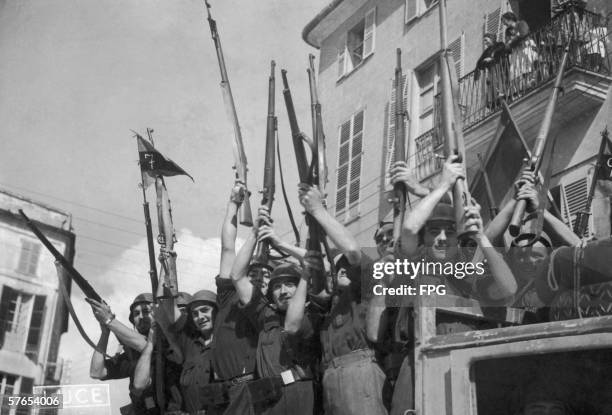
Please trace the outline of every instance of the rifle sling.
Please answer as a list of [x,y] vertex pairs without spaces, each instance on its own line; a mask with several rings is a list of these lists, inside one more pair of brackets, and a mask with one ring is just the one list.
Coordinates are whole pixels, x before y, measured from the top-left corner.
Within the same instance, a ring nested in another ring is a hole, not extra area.
[[99,349],[97,345],[91,340],[85,331],[80,322],[72,305],[68,291],[64,281],[58,273],[59,287],[60,294],[64,301],[68,311],[79,333],[86,343],[90,346],[97,352],[101,354],[106,358],[112,358],[106,352]]
[[300,235],[297,227],[295,221],[290,204],[288,200],[284,179],[281,159],[280,154],[280,150],[279,141],[277,138],[276,142],[277,146],[277,157],[278,161],[281,186],[283,197],[287,210],[289,219],[294,233],[296,238],[296,246],[300,246]]

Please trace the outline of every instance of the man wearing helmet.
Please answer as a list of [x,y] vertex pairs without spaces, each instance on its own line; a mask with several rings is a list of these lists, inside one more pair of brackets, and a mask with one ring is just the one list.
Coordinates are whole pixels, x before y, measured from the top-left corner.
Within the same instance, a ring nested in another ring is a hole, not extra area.
[[[95,379],[104,380],[130,378],[129,384],[132,414],[152,414],[158,411],[154,388],[149,385],[147,388],[139,389],[134,388],[134,376],[140,354],[147,348],[147,338],[152,325],[152,310],[153,296],[149,293],[143,293],[136,296],[131,305],[129,319],[135,330],[131,330],[117,320],[108,305],[91,299],[87,299],[92,308],[94,315],[99,322],[102,330],[100,339],[92,357],[90,369],[90,376]],[[165,409],[169,411],[179,410],[181,405],[181,398],[175,385],[178,372],[176,365],[167,365],[164,373],[166,400],[167,404]],[[101,352],[106,350],[109,336],[111,331],[116,335],[118,339],[124,346],[124,352],[106,360]]]
[[277,386],[270,389],[277,391],[277,396],[271,396],[268,403],[262,404],[262,414],[312,414],[314,397],[311,366],[315,357],[316,345],[314,341],[316,322],[312,321],[311,316],[305,309],[308,283],[308,278],[299,266],[287,262],[275,268],[271,275],[268,294],[264,295],[256,290],[253,291],[251,301],[245,305],[245,309],[259,333],[259,342],[257,352],[257,370],[260,377]]
[[[180,389],[184,404],[182,410],[192,414],[204,409],[211,413],[216,410],[214,398],[206,393],[205,388],[213,379],[211,346],[214,321],[217,308],[216,294],[208,290],[201,290],[187,298],[185,323],[179,320],[173,323],[173,316],[176,317],[178,312],[178,302],[176,302],[177,307],[172,307],[173,299],[166,299],[155,315],[156,319],[169,342],[170,350],[168,358],[182,366],[180,377]],[[135,389],[144,390],[151,384],[151,377],[149,371],[153,346],[149,341],[140,359],[136,371],[134,383]],[[215,402],[219,404],[224,402]]]

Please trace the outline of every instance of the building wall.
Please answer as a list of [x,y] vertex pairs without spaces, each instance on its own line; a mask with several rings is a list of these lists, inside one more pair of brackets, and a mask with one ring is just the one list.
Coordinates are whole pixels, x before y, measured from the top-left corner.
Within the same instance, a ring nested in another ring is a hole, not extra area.
[[[328,189],[330,208],[334,208],[338,171],[339,127],[357,111],[365,110],[360,199],[357,217],[351,216],[346,224],[362,245],[371,246],[373,234],[377,224],[391,209],[384,191],[384,164],[388,116],[388,108],[396,63],[396,48],[400,47],[402,51],[402,67],[408,83],[408,112],[411,118],[407,126],[408,146],[412,155],[414,151],[414,138],[420,134],[416,120],[417,86],[415,71],[434,56],[439,49],[439,26],[438,7],[434,6],[417,18],[405,23],[405,0],[375,1],[371,0],[356,10],[323,40],[320,50],[319,65],[319,86],[326,137],[330,178]],[[463,75],[473,70],[476,62],[482,51],[482,35],[484,31],[485,16],[503,5],[500,0],[456,0],[447,2],[448,14],[448,42],[452,41],[463,34]],[[568,168],[576,174],[584,174],[586,170],[576,170],[575,164],[596,155],[599,133],[605,123],[606,111],[610,111],[608,98],[603,104],[589,113],[581,114],[575,123],[569,123],[576,134],[570,136],[567,130],[560,133],[561,139],[556,151],[560,156],[557,160],[565,160],[564,165],[557,163],[553,170],[553,185],[571,180],[571,176],[563,180],[564,171]],[[376,7],[375,51],[349,74],[338,79],[338,50],[344,45],[346,34],[374,7]],[[593,205],[603,209],[596,220],[599,224],[598,234],[602,235],[609,231],[609,203],[602,200],[608,197],[600,193]],[[605,14],[608,6],[598,1],[596,11]],[[565,140],[580,141],[580,145],[567,146]]]
[[53,258],[37,239],[18,217],[17,209],[23,209],[32,220],[36,221],[54,246],[71,261],[74,254],[74,236],[70,230],[70,216],[54,209],[5,192],[0,192],[0,266],[0,338],[0,371],[3,377],[16,377],[14,392],[27,392],[28,385],[42,385],[54,382],[60,336],[66,330],[67,314],[58,292],[58,280]]

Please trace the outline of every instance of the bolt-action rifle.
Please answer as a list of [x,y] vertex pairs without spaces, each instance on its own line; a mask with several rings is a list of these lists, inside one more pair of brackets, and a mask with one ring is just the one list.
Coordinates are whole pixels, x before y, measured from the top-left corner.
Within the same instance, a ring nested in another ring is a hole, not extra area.
[[[397,60],[394,83],[395,91],[395,106],[394,157],[395,161],[406,161],[405,138],[405,125],[404,121],[405,115],[405,110],[403,104],[403,78],[401,62],[401,48],[396,48]],[[400,241],[401,229],[405,214],[406,200],[406,185],[402,182],[395,182],[393,189],[393,224],[393,236],[395,245]]]
[[[225,107],[228,117],[233,124],[234,132],[233,148],[234,162],[234,167],[236,175],[236,181],[242,184],[247,188],[247,160],[244,148],[242,136],[235,105],[228,76],[216,22],[212,17],[210,11],[211,5],[205,0],[208,17],[207,19],[210,27],[211,34],[215,47],[221,75],[221,81],[220,85],[222,90]],[[238,215],[240,223],[246,226],[252,226],[252,215],[249,197],[250,193],[246,190],[243,201],[239,209]]]
[[[261,205],[267,207],[269,212],[271,212],[274,198],[275,188],[275,167],[277,118],[275,115],[275,62],[271,60],[271,71],[269,79],[268,111],[266,133],[266,139],[265,160],[262,198]],[[270,248],[268,240],[264,240],[258,244],[255,255],[255,263],[263,265],[267,265],[269,258],[269,252]]]
[[[525,166],[538,178],[544,157],[545,150],[550,140],[549,139],[552,121],[555,110],[558,97],[565,69],[567,64],[569,52],[569,48],[566,46],[556,77],[552,93],[549,99],[541,125],[531,154]],[[527,204],[526,200],[519,200],[516,204],[509,227],[509,231],[511,236],[515,237],[519,236]]]

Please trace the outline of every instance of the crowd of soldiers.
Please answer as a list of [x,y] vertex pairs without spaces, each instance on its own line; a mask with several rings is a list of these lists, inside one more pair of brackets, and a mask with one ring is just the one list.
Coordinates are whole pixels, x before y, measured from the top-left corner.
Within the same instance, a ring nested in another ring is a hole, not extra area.
[[[418,275],[415,282],[446,285],[447,293],[505,307],[520,307],[524,312],[524,323],[550,320],[552,316],[542,313],[560,287],[574,288],[576,281],[552,270],[553,247],[579,246],[582,242],[561,220],[544,210],[544,230],[536,241],[516,237],[508,253],[499,248],[517,201],[526,200],[529,212],[537,212],[540,206],[534,175],[526,170],[518,180],[514,195],[485,229],[477,202],[466,205],[463,225],[473,229],[468,250],[458,235],[455,213],[449,193],[465,169],[455,155],[445,161],[437,186],[429,189],[415,182],[405,162],[396,162],[389,171],[392,183],[403,182],[410,193],[422,198],[406,212],[398,239],[394,238],[392,222],[382,221],[373,235],[379,258],[372,260],[364,255],[354,236],[325,207],[323,194],[314,186],[299,185],[299,202],[332,242],[339,254],[334,258],[336,275],[328,275],[322,292],[313,292],[311,280],[320,263],[311,252],[280,239],[267,208],[262,206],[241,249],[236,253],[237,215],[246,189],[239,182],[233,187],[222,226],[220,270],[215,279],[216,293],[206,290],[172,296],[139,294],[129,308],[132,328],[118,321],[108,304],[87,299],[103,331],[91,361],[90,377],[102,380],[129,378],[131,403],[123,412],[137,414],[171,413],[226,414],[403,414],[414,407],[414,338],[411,331],[414,304],[393,305],[389,297],[368,295],[367,285],[373,280],[367,271],[373,262],[406,258],[413,261],[485,263],[487,272],[484,276],[460,279],[437,275]],[[522,415],[546,413],[573,414],[563,397],[533,393],[534,398],[521,403]],[[267,264],[252,262],[257,243],[266,240],[275,249],[294,258]],[[450,318],[437,322],[438,335],[478,329],[477,324]],[[111,358],[104,354],[111,331],[123,345],[124,352]],[[380,281],[386,287],[397,285],[399,279],[389,275]],[[163,374],[157,372],[158,362],[163,361]]]

